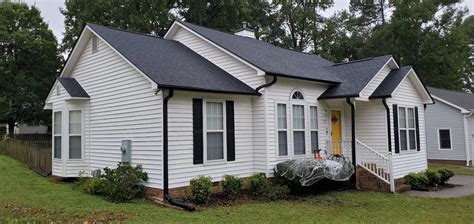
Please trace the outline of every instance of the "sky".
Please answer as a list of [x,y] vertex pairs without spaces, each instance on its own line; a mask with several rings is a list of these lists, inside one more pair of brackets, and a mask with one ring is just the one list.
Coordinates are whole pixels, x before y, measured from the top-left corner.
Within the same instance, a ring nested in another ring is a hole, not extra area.
[[[51,29],[60,43],[64,32],[64,16],[61,14],[59,9],[64,7],[64,0],[22,0],[29,5],[35,5],[41,12],[41,14],[44,19],[49,25],[50,29]],[[332,15],[335,12],[343,9],[347,9],[349,5],[349,0],[334,0],[335,2],[334,6],[322,13],[323,15],[328,16]],[[474,0],[464,0],[463,5],[469,7],[469,15],[474,15]]]

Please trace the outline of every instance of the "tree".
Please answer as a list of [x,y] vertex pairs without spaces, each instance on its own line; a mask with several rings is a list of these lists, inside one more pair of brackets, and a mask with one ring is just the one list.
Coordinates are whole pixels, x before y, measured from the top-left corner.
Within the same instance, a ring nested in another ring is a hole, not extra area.
[[359,26],[377,26],[384,25],[386,21],[385,16],[386,18],[386,10],[390,7],[386,0],[351,0],[349,9],[354,17],[355,15],[355,20]]
[[465,33],[469,38],[471,43],[474,44],[474,16],[472,15],[466,18],[465,18],[462,24],[462,28]]
[[257,38],[259,37],[262,29],[266,29],[270,24],[269,14],[270,12],[270,5],[267,1],[259,0],[231,0],[227,1],[215,0],[184,0],[178,4],[178,13],[181,18],[189,22],[199,25],[216,29],[227,32],[232,32],[241,27],[244,22],[248,24],[248,26],[255,29]]
[[164,35],[174,18],[171,11],[177,3],[173,0],[162,0],[158,1],[152,0],[142,0],[138,1],[134,0],[69,0],[65,2],[65,8],[61,9],[61,13],[65,16],[65,31],[62,43],[61,50],[66,51],[71,50],[75,41],[79,35],[82,28],[85,23],[91,23],[145,33],[162,36]]
[[60,64],[60,57],[57,48],[57,43],[52,31],[48,29],[48,25],[42,20],[39,10],[34,7],[29,7],[23,3],[12,3],[6,2],[0,4],[0,40],[1,44],[0,65],[0,122],[6,122],[9,127],[12,134],[15,124],[36,120],[42,113],[43,103],[54,80]]
[[465,81],[469,79],[466,76],[466,70],[469,69],[468,57],[467,55],[469,50],[466,36],[460,28],[462,19],[466,10],[457,8],[456,5],[461,0],[439,0],[421,1],[399,0],[392,2],[394,10],[390,20],[385,25],[375,29],[368,41],[364,51],[365,56],[377,56],[387,54],[392,54],[401,65],[413,65],[422,80],[427,84],[432,86],[456,90],[461,90],[464,86]]

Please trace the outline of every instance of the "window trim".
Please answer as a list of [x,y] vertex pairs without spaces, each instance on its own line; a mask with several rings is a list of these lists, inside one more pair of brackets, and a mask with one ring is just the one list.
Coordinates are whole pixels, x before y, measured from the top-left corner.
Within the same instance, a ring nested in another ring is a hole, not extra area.
[[[308,132],[308,124],[306,124],[307,120],[307,116],[308,112],[307,111],[307,107],[306,103],[302,100],[296,100],[296,102],[292,102],[291,105],[291,114],[290,112],[291,117],[288,119],[291,119],[291,138],[292,142],[291,146],[291,154],[293,158],[305,157],[308,153],[307,151],[308,147],[308,140],[307,136]],[[295,153],[294,142],[295,138],[294,137],[294,132],[296,131],[300,131],[304,132],[305,141],[304,142],[305,150],[303,154],[300,154],[296,155]],[[304,128],[302,129],[295,129],[294,127],[293,110],[293,106],[302,106],[303,108],[303,119]]]
[[[52,154],[53,160],[62,160],[63,154],[63,144],[62,146],[63,141],[63,137],[62,133],[63,129],[63,122],[62,111],[60,110],[58,111],[54,111],[52,121],[53,119],[52,136],[52,146],[53,152]],[[59,158],[56,158],[55,155],[55,137],[61,137],[61,154]],[[56,134],[55,131],[56,122],[55,121],[56,113],[59,113],[61,118],[61,123],[60,127],[61,127],[59,134]]]
[[[418,151],[417,145],[416,132],[417,134],[416,123],[416,119],[415,106],[407,106],[399,105],[397,108],[397,115],[398,113],[397,122],[398,122],[399,148],[400,153],[407,153],[414,152]],[[401,133],[402,129],[406,131],[406,136],[407,142],[406,144],[407,150],[402,150],[401,135],[402,137]],[[405,128],[400,127],[400,109],[404,108],[405,114]],[[408,110],[409,108],[413,110],[413,119],[414,125],[413,123],[413,128],[409,128]],[[415,134],[414,138],[415,142],[415,147],[414,149],[410,149],[410,137],[409,132],[414,130]]]
[[[275,104],[276,112],[276,120],[275,124],[276,128],[276,143],[277,147],[276,152],[278,158],[288,158],[292,157],[290,155],[291,150],[290,145],[290,137],[289,133],[291,129],[290,130],[288,119],[289,119],[288,116],[289,113],[288,108],[288,103],[278,102]],[[286,143],[287,147],[287,155],[280,155],[279,150],[279,132],[281,131],[286,131],[286,135],[287,139]],[[286,129],[280,129],[278,126],[278,118],[279,120],[278,113],[278,105],[285,105],[286,115],[285,113],[286,121],[285,119],[286,125]]]
[[[317,147],[319,150],[320,146],[320,139],[321,139],[319,135],[320,134],[319,129],[320,125],[319,124],[319,107],[316,105],[312,104],[308,106],[308,112],[309,120],[308,118],[309,124],[309,139],[310,153],[313,153],[313,149],[311,148],[312,144],[312,140],[311,136],[312,132],[316,132],[317,134]],[[311,113],[311,109],[312,107],[316,108],[316,129],[315,129],[311,127],[311,118],[312,120]],[[342,113],[341,114],[342,116]]]
[[[82,109],[69,109],[68,112],[68,117],[67,122],[68,120],[67,126],[68,146],[67,144],[68,152],[68,157],[67,155],[68,161],[82,161],[84,158],[84,114]],[[81,129],[80,134],[71,134],[70,131],[70,112],[72,111],[80,111],[81,115]],[[70,157],[70,137],[76,137],[74,136],[78,137],[77,136],[81,137],[81,158],[79,159],[76,158],[72,159]]]
[[[221,99],[203,99],[202,113],[203,119],[203,164],[205,164],[227,163],[227,129],[226,118],[227,120],[226,113],[226,101]],[[215,103],[221,103],[223,108],[223,127],[222,131],[218,131],[214,130],[208,131],[207,128],[207,104],[208,102]],[[218,133],[222,132],[223,134],[223,159],[215,160],[208,160],[207,157],[207,133],[210,132]],[[232,162],[234,161],[229,161]]]
[[[452,151],[453,149],[452,139],[451,128],[439,128],[437,129],[438,145],[438,150],[443,151]],[[450,148],[441,148],[441,144],[440,131],[443,130],[448,130],[449,132]]]

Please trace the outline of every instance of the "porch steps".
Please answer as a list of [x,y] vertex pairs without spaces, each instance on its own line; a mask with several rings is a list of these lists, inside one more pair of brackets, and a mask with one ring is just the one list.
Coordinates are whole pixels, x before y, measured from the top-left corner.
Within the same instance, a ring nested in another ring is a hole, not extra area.
[[[382,174],[389,180],[389,174],[384,171],[382,172],[383,169],[380,168],[376,169],[379,174],[375,175],[376,171],[371,170],[371,172],[367,170],[367,167],[376,167],[376,165],[370,164],[360,164],[357,168],[357,174],[356,183],[357,189],[367,191],[390,192],[390,184],[382,180],[378,175]],[[411,189],[409,185],[404,184],[404,178],[400,178],[395,180],[395,192],[400,193],[407,191]]]

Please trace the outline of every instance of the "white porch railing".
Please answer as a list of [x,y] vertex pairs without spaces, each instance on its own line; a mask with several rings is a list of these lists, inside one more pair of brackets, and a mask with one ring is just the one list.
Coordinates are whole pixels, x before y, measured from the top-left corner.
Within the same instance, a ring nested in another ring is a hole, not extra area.
[[383,181],[390,185],[391,191],[393,192],[395,191],[394,186],[394,181],[392,173],[391,155],[389,154],[385,155],[380,153],[358,140],[357,139],[356,146],[357,164],[365,169],[374,175],[378,177]]
[[352,159],[352,151],[351,153],[352,145],[352,141],[350,140],[341,140],[337,141],[327,140],[326,143],[327,154],[339,155],[343,155],[348,157]]

